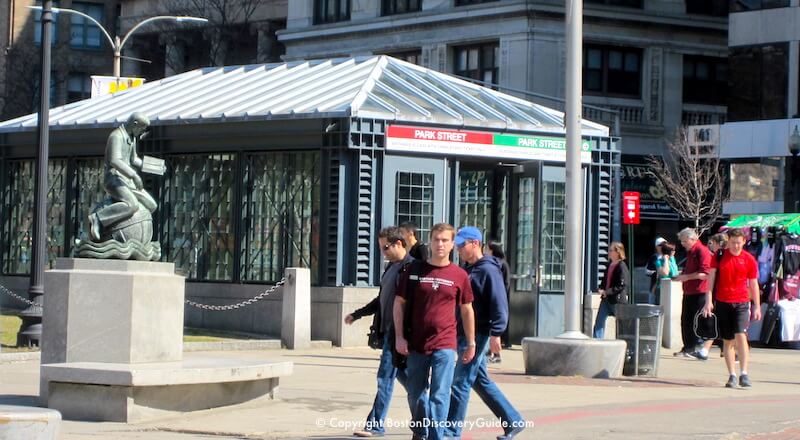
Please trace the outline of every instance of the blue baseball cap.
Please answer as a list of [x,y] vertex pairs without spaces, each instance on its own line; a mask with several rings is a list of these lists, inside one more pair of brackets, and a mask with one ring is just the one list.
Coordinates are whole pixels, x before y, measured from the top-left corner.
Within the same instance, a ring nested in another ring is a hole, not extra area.
[[454,240],[456,246],[460,247],[464,245],[468,240],[472,240],[476,241],[483,242],[482,235],[481,231],[477,227],[471,226],[465,226],[458,230]]

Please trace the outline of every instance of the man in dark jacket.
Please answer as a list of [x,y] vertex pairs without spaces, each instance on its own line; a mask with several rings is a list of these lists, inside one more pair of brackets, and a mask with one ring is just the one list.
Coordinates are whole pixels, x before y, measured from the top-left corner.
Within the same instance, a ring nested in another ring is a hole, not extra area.
[[[374,315],[373,326],[382,336],[383,344],[379,367],[377,374],[377,391],[372,408],[366,420],[365,429],[353,432],[355,436],[360,437],[384,436],[384,423],[391,400],[395,377],[405,388],[406,384],[406,375],[404,370],[400,370],[394,367],[392,346],[394,342],[393,327],[393,309],[396,290],[399,276],[405,266],[414,260],[406,251],[403,233],[399,227],[390,226],[379,231],[378,237],[380,250],[389,262],[382,276],[379,295],[365,306],[346,316],[345,321],[348,325],[364,316]],[[424,434],[425,430],[419,429],[418,434]]]
[[[482,254],[482,234],[476,227],[468,226],[460,229],[456,235],[455,242],[461,260],[467,263],[467,268],[474,296],[473,306],[475,313],[475,356],[470,363],[457,364],[453,380],[446,437],[459,438],[466,413],[471,388],[475,390],[484,402],[500,420],[505,433],[497,438],[501,440],[512,439],[525,428],[526,422],[489,377],[487,367],[487,355],[490,350],[499,353],[501,348],[501,337],[506,329],[508,314],[508,303],[500,263],[495,257]],[[467,348],[467,342],[460,333],[458,340],[459,353]]]

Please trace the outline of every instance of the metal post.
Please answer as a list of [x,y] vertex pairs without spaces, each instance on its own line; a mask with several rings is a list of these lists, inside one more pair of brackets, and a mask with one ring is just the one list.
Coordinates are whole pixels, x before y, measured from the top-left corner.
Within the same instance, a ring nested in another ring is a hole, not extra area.
[[43,1],[41,21],[41,56],[42,64],[41,68],[40,101],[38,120],[38,149],[36,157],[35,186],[35,206],[33,228],[33,241],[30,277],[29,298],[37,304],[32,305],[19,314],[23,321],[18,336],[18,344],[23,341],[40,340],[41,336],[41,329],[42,307],[44,288],[43,283],[46,252],[46,210],[48,181],[50,81],[51,59],[51,31],[53,19],[52,10],[52,0]]
[[582,217],[583,209],[581,161],[581,132],[582,108],[581,104],[582,62],[582,0],[568,0],[566,4],[566,44],[567,48],[566,77],[566,177],[566,259],[565,322],[565,333],[559,337],[588,339],[580,330],[580,318],[581,310],[580,303],[583,274],[581,265],[583,248],[583,224]]
[[121,74],[121,47],[120,38],[117,36],[115,36],[113,49],[114,53],[113,66],[113,77],[119,78]]

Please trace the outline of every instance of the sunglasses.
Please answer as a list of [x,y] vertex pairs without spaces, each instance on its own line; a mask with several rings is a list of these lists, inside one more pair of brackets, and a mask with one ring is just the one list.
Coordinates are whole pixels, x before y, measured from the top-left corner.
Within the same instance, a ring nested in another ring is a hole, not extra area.
[[383,251],[387,251],[393,244],[394,243],[389,243],[383,246],[382,247]]

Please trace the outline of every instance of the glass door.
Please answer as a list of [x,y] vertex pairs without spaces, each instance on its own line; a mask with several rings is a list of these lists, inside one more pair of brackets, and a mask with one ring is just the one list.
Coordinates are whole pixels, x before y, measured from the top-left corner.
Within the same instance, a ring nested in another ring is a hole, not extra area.
[[507,254],[512,273],[510,287],[510,323],[510,336],[512,344],[519,344],[522,338],[537,335],[537,318],[539,287],[538,283],[540,270],[539,261],[539,211],[538,207],[539,193],[539,162],[534,162],[517,166],[512,175],[510,198],[508,244]]
[[539,227],[540,240],[539,245],[539,266],[540,270],[538,280],[539,294],[537,308],[537,337],[554,337],[564,332],[564,298],[566,274],[565,269],[565,187],[566,175],[564,167],[543,166],[541,176],[541,223]]
[[386,155],[384,158],[382,216],[381,226],[396,225],[408,221],[415,223],[418,228],[418,237],[420,241],[427,243],[430,230],[434,224],[445,221],[446,217],[444,199],[446,183],[446,161],[442,159],[409,158],[409,157]]

